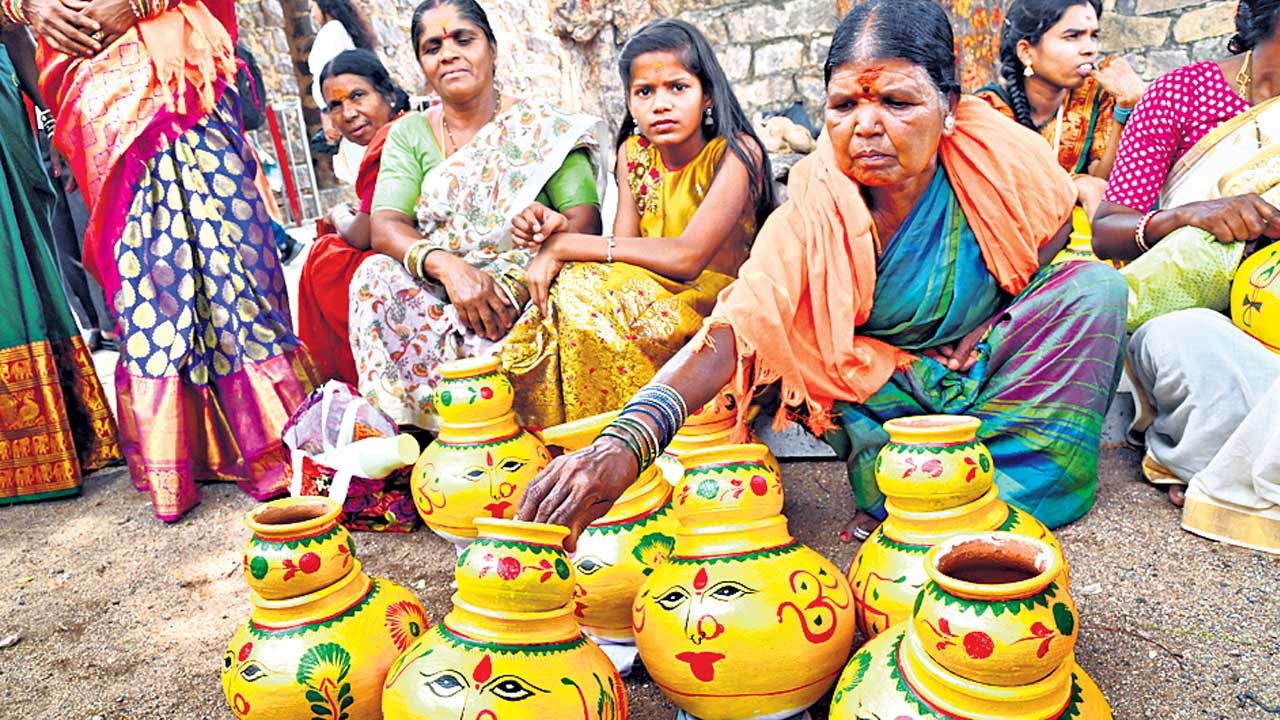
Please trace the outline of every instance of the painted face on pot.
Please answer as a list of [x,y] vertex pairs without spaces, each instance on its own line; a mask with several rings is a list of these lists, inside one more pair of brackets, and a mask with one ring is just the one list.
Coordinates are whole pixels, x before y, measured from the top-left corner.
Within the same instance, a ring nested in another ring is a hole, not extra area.
[[520,431],[516,436],[493,441],[481,454],[476,446],[458,446],[458,452],[448,454],[457,458],[458,463],[448,462],[452,457],[441,456],[438,463],[425,463],[415,470],[414,492],[417,506],[427,523],[456,535],[474,536],[473,518],[512,518],[519,495],[537,473],[550,462],[550,455],[536,439]]
[[930,178],[937,165],[938,147],[945,132],[944,123],[949,108],[924,68],[901,59],[891,58],[852,61],[835,69],[828,84],[825,122],[833,147],[836,164],[843,173],[863,186],[882,187],[905,185],[922,178]]
[[733,682],[725,678],[753,676],[759,672],[759,657],[768,656],[770,649],[759,645],[761,637],[788,646],[798,643],[821,645],[842,631],[840,617],[852,601],[846,588],[830,570],[805,561],[797,562],[798,545],[746,556],[723,562],[697,563],[670,559],[660,582],[646,586],[633,609],[633,628],[637,634],[646,633],[668,640],[667,656],[687,668],[688,677],[700,683]]
[[[277,667],[279,663],[259,651],[261,646],[268,648],[266,655],[279,654],[282,661],[292,650],[270,642],[247,639],[244,643],[234,644],[223,657],[222,684],[234,714],[240,720],[277,717],[281,713],[305,713],[307,705],[324,705],[340,709],[351,694],[352,656],[341,644],[334,642],[319,643],[309,648],[297,662],[297,666]],[[312,692],[324,698],[324,703],[309,697]]]
[[614,720],[623,716],[622,695],[613,676],[596,673],[586,673],[589,679],[583,684],[580,673],[568,673],[562,663],[555,662],[556,653],[498,651],[486,652],[449,645],[419,646],[404,656],[391,670],[386,685],[388,696],[395,696],[394,703],[414,717],[447,717],[465,720],[523,720],[530,718],[577,720]]

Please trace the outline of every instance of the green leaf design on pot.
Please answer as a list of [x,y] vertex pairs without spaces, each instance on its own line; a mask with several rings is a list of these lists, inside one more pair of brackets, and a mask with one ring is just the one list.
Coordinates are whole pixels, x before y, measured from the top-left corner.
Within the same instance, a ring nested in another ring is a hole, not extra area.
[[1064,603],[1056,603],[1052,609],[1055,624],[1059,633],[1064,636],[1070,636],[1075,628],[1075,618],[1069,607]]
[[297,682],[308,687],[306,695],[314,720],[347,720],[349,716],[347,709],[354,703],[349,682],[344,682],[351,668],[351,655],[338,643],[323,643],[308,650],[300,660],[296,678]]
[[561,558],[556,558],[554,562],[554,568],[557,575],[561,580],[567,579],[570,575],[570,569],[568,564]]
[[698,495],[706,499],[713,499],[716,495],[719,485],[715,480],[707,479],[698,484],[697,491]]
[[672,536],[657,532],[647,534],[641,537],[631,551],[632,556],[643,565],[647,567],[652,566],[651,559],[660,556],[664,558],[669,557],[674,550],[675,540]]
[[249,567],[252,576],[257,580],[261,580],[269,573],[269,564],[267,560],[260,556],[254,556],[250,562]]
[[447,407],[451,405],[452,401],[452,394],[450,390],[443,390],[440,394],[440,403]]
[[856,654],[846,667],[844,674],[850,677],[849,681],[838,688],[833,697],[833,702],[839,702],[845,693],[855,690],[861,683],[871,665],[871,657],[869,653],[862,651]]
[[985,452],[979,454],[979,464],[983,472],[988,472],[991,468],[991,457]]

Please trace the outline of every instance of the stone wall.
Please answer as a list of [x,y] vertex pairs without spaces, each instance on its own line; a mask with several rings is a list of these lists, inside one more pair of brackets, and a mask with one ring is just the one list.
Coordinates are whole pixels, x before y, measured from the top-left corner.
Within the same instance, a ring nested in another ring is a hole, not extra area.
[[[548,99],[574,109],[600,114],[615,128],[625,107],[616,65],[621,46],[637,27],[657,17],[680,17],[700,28],[711,42],[748,113],[801,102],[816,121],[823,101],[822,68],[837,18],[854,0],[482,0],[498,35],[500,84],[509,92]],[[1188,62],[1225,56],[1227,39],[1231,36],[1236,0],[1104,0],[1103,52],[1125,55],[1147,80]],[[238,4],[242,39],[257,55],[272,99],[293,99],[311,85],[305,61],[314,29],[306,16],[306,0],[264,0]],[[964,86],[970,90],[992,80],[997,60],[999,29],[1009,0],[938,0],[953,18]],[[412,93],[427,92],[409,41],[409,23],[416,0],[360,0],[380,40],[380,52],[395,77]],[[311,130],[319,123],[309,91],[301,96]]]

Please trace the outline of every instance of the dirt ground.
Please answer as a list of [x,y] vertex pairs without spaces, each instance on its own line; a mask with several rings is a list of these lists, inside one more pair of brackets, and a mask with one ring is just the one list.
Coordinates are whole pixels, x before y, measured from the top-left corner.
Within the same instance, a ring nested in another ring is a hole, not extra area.
[[[147,496],[134,491],[123,468],[90,475],[81,496],[73,499],[0,509],[0,643],[16,634],[21,640],[0,650],[0,717],[27,720],[88,720],[232,718],[221,693],[218,668],[227,640],[249,612],[248,591],[240,572],[242,546],[248,535],[240,520],[254,502],[231,485],[207,486],[203,503],[179,524],[165,525],[153,519]],[[1083,622],[1077,657],[1112,702],[1116,718],[1261,719],[1280,718],[1280,559],[1202,540],[1178,529],[1177,514],[1160,493],[1136,481],[1137,457],[1124,449],[1104,451],[1098,506],[1085,519],[1058,532],[1072,567],[1072,584]],[[404,583],[420,594],[434,620],[448,611],[454,552],[445,541],[422,529],[408,536],[357,534],[358,550],[368,572]],[[787,509],[794,535],[845,568],[856,549],[835,537],[851,501],[840,463],[786,464]],[[674,709],[641,671],[627,681],[632,718],[674,718]],[[827,717],[821,703],[814,720]]]

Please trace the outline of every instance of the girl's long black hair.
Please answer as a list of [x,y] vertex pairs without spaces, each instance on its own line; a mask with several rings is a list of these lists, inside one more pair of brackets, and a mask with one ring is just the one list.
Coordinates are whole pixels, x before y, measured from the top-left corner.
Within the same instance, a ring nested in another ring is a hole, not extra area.
[[[757,227],[761,225],[776,203],[769,157],[740,104],[712,48],[700,31],[689,23],[674,19],[661,19],[645,25],[628,40],[620,56],[619,69],[624,91],[629,93],[634,60],[648,52],[670,52],[679,56],[684,67],[700,81],[704,95],[711,99],[711,124],[701,124],[708,139],[723,135],[729,149],[747,167]],[[637,125],[628,107],[616,137],[615,147],[621,147],[628,137],[637,132]],[[744,135],[756,144],[750,149],[744,141]]]
[[362,76],[381,94],[391,107],[394,116],[409,110],[409,96],[390,76],[385,66],[373,52],[362,49],[353,49],[342,52],[322,68],[319,80],[322,86],[327,79],[340,75],[349,74]]
[[1240,54],[1252,49],[1260,42],[1272,36],[1275,30],[1278,17],[1280,13],[1280,0],[1239,0],[1235,21],[1236,33],[1229,42],[1229,51],[1234,54]]
[[328,17],[339,22],[347,32],[357,48],[373,51],[377,45],[376,37],[362,12],[348,0],[314,0],[322,12]]
[[1017,54],[1018,42],[1025,40],[1032,45],[1038,45],[1047,31],[1059,22],[1069,8],[1080,5],[1092,6],[1099,18],[1102,13],[1101,0],[1016,0],[1009,8],[1001,30],[1000,53],[1001,73],[1016,121],[1033,130],[1037,130],[1032,117],[1032,109],[1025,87],[1024,66]]

